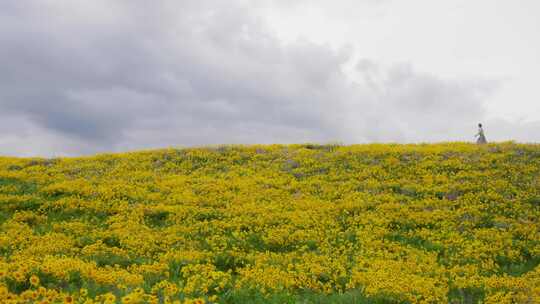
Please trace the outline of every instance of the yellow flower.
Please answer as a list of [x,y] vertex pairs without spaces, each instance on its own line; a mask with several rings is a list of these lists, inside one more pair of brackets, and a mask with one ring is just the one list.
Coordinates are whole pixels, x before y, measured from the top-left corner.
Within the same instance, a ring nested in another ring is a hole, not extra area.
[[105,299],[105,303],[109,304],[110,302],[111,304],[116,302],[116,296],[114,294],[110,293],[108,293],[107,295],[106,293]]
[[35,276],[37,275],[32,275],[29,280],[30,284],[35,287],[37,287],[38,286],[40,282],[39,277]]
[[129,295],[127,295],[121,298],[123,299],[121,300],[123,304],[129,304],[133,302],[133,298]]
[[74,298],[72,296],[68,295],[69,296],[65,296],[64,299],[64,304],[70,304],[74,303]]
[[[508,264],[529,264],[531,257],[540,256],[539,232],[540,145],[496,144],[481,147],[459,143],[428,145],[373,145],[337,146],[309,145],[202,148],[48,160],[0,158],[0,212],[7,212],[0,226],[0,247],[9,249],[0,258],[0,303],[25,302],[64,303],[191,303],[218,302],[218,294],[244,289],[254,290],[265,296],[305,289],[338,296],[348,290],[359,290],[367,297],[388,297],[388,301],[415,303],[447,303],[450,290],[483,290],[485,303],[540,303],[540,267],[530,269],[519,276],[505,274]],[[84,284],[94,282],[97,288],[117,289],[124,297],[106,293],[90,298],[85,288],[67,297],[68,284],[58,284],[46,290],[39,278],[51,277],[67,283],[75,272]],[[12,292],[5,285],[7,279],[31,286],[28,290]],[[38,210],[20,207],[31,201],[43,202]],[[48,228],[44,233],[34,233],[36,224]],[[86,214],[100,215],[90,221]]]
[[80,296],[83,297],[87,297],[88,293],[88,290],[84,288],[80,289]]
[[18,271],[14,273],[13,276],[16,281],[21,282],[25,281],[25,274],[19,271]]
[[38,292],[40,296],[45,296],[47,292],[47,289],[45,287],[41,286],[38,288]]

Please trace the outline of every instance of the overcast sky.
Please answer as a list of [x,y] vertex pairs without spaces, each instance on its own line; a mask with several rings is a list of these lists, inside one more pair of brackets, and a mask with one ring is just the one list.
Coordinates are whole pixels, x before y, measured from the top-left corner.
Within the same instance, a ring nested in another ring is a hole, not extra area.
[[183,1],[102,0],[84,1],[62,0],[1,0],[0,8],[0,155],[61,156],[155,148],[214,144],[259,143],[341,142],[346,144],[372,142],[404,142],[473,141],[477,122],[483,122],[488,140],[540,141],[540,92],[538,88],[540,65],[540,1],[534,0],[411,0],[407,1],[379,0],[275,0]]

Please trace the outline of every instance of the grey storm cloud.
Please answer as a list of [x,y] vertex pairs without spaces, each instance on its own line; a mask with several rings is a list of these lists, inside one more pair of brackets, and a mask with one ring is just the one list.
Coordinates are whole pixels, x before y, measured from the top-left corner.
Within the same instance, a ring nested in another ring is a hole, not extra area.
[[225,1],[16,1],[7,0],[0,3],[0,154],[28,155],[81,154],[167,146],[242,143],[336,142],[470,140],[476,122],[485,115],[484,102],[499,85],[496,81],[478,79],[448,80],[415,71],[409,64],[382,65],[375,61],[361,60],[355,70],[361,79],[353,82],[341,69],[352,58],[348,49],[336,51],[328,47],[304,41],[285,44],[272,35],[260,18],[250,13],[249,3]]

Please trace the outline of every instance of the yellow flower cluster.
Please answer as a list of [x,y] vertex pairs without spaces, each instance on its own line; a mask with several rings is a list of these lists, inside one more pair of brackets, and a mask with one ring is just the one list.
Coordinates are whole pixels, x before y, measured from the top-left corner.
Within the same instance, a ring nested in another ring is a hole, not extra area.
[[344,146],[336,145],[281,145],[229,146],[151,151],[76,158],[43,159],[33,158],[0,158],[0,303],[239,303],[279,297],[285,302],[326,302],[351,300],[355,303],[374,301],[396,303],[540,303],[540,145],[501,143],[480,146],[462,143],[413,145],[381,144]]

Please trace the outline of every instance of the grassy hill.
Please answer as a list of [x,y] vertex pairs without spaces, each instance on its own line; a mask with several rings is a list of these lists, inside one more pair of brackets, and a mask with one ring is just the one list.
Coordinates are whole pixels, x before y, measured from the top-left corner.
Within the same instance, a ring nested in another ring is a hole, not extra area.
[[229,146],[211,148],[173,149],[80,158],[39,159],[19,158],[0,158],[0,303],[49,301],[82,302],[90,299],[107,303],[160,303],[167,299],[184,303],[469,303],[540,303],[540,145],[505,143],[482,146],[460,143],[421,145],[356,145],[352,146],[312,145]]

